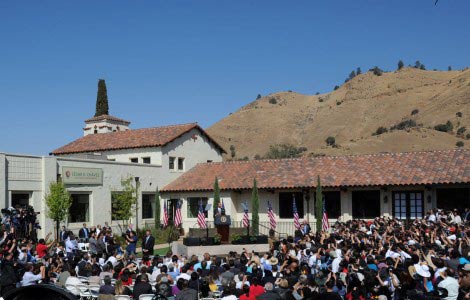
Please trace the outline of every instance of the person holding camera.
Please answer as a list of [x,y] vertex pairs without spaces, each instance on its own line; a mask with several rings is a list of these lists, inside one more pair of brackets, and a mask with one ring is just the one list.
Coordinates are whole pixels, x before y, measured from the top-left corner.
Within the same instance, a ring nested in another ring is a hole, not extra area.
[[127,255],[135,255],[136,251],[137,239],[136,232],[131,230],[125,234],[125,239],[127,244],[126,251]]

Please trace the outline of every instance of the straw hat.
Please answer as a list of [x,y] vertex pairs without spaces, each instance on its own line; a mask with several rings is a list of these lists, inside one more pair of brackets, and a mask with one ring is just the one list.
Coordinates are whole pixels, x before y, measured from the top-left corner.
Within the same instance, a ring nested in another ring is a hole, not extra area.
[[119,255],[116,255],[116,260],[118,260],[118,261],[123,259],[123,256],[121,254],[117,254]]
[[268,261],[269,264],[272,265],[278,265],[278,259],[276,257],[272,256]]

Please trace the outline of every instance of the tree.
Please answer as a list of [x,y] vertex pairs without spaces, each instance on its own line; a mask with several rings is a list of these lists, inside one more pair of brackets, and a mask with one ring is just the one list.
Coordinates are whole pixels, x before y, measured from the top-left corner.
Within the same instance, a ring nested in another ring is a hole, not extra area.
[[218,206],[220,202],[220,190],[218,182],[218,178],[216,177],[215,176],[214,187],[214,200],[213,204],[214,208],[214,217],[217,212]]
[[235,146],[233,145],[230,146],[230,152],[232,160],[236,155],[236,153]]
[[95,117],[103,115],[108,115],[109,113],[108,99],[107,92],[106,84],[104,79],[99,79],[97,96],[96,107]]
[[369,70],[372,71],[374,75],[379,76],[381,76],[383,74],[383,70],[382,70],[377,66],[376,66],[373,68]]
[[322,189],[320,180],[320,176],[317,177],[316,197],[315,206],[316,226],[316,232],[321,232],[322,228],[322,224],[321,219],[322,221],[323,207],[323,200]]
[[420,69],[421,67],[421,63],[418,59],[415,63],[414,68]]
[[160,218],[161,218],[160,195],[158,187],[157,187],[156,191],[155,200],[155,212],[154,214],[155,228],[160,228],[161,223]]
[[254,236],[258,236],[259,234],[259,201],[257,185],[256,179],[254,179],[253,182],[252,199],[251,197],[252,207],[252,235]]
[[328,146],[334,146],[336,145],[335,138],[331,136],[329,136],[325,141]]
[[426,68],[424,64],[421,64],[420,67],[421,70],[426,70]]
[[121,180],[122,192],[117,192],[113,193],[112,210],[112,219],[122,221],[122,228],[120,224],[118,225],[121,231],[126,226],[133,215],[132,209],[133,205],[137,205],[136,188],[132,185],[133,177],[129,177],[129,178]]
[[59,228],[60,222],[64,221],[68,215],[69,209],[72,203],[72,199],[70,195],[66,189],[64,184],[61,182],[56,183],[52,182],[49,186],[49,191],[45,197],[45,201],[48,209],[47,212],[47,216],[55,222],[56,228],[56,236],[59,240]]
[[356,76],[362,74],[361,68],[359,66],[356,70]]
[[450,66],[448,66],[448,71],[452,71],[452,67]]
[[340,88],[339,87],[338,85],[337,85],[335,85],[334,89],[335,91]]
[[399,60],[398,65],[398,70],[401,70],[404,66],[404,64],[402,60]]
[[256,100],[260,99],[262,97],[261,94],[258,94],[256,98]]

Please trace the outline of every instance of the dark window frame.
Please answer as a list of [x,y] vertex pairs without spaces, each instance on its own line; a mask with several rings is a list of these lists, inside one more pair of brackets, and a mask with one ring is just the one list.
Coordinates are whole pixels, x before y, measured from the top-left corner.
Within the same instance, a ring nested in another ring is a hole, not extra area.
[[137,157],[133,157],[128,159],[131,161],[129,162],[134,163],[138,163],[138,158]]
[[300,219],[304,218],[305,213],[303,197],[303,192],[279,192],[278,198],[279,210],[279,219],[293,219],[293,202],[292,204],[293,195],[295,195],[295,199],[298,213]]
[[142,163],[145,164],[151,164],[151,157],[142,157]]
[[[353,215],[353,219],[373,219],[381,215],[381,195],[380,190],[355,190],[357,191],[352,191],[351,198],[352,205],[353,211],[352,210]],[[363,195],[361,200],[354,196],[360,194],[365,194],[370,193],[367,195],[365,200]],[[354,203],[356,199],[362,201],[358,203]],[[374,202],[370,200],[376,201]]]
[[[70,195],[72,199],[72,203],[69,209],[68,222],[71,223],[80,223],[89,222],[90,220],[90,197],[91,193],[75,193],[71,192]],[[86,196],[88,197],[88,201],[86,209],[84,213],[78,211],[79,209],[83,209],[78,207],[79,205],[75,201],[80,199],[75,199],[75,197],[83,197],[81,196]]]
[[154,217],[154,209],[152,209],[152,204],[155,203],[155,193],[142,193],[142,204],[141,215],[142,219],[153,219]]
[[[208,198],[206,197],[189,197],[185,200],[187,200],[187,218],[197,218],[197,217],[199,210],[199,203],[202,199],[203,205],[204,209],[205,208],[208,202]],[[208,218],[208,211],[205,210],[204,213],[206,218]]]
[[178,157],[177,162],[177,164],[178,170],[183,171],[184,171],[184,166],[185,158],[183,157]]
[[[401,220],[410,219],[421,218],[425,215],[424,208],[424,191],[414,190],[404,191],[392,191],[392,215],[398,219],[403,219]],[[400,201],[398,208],[396,201]],[[396,213],[398,210],[400,214],[399,214],[398,218]],[[421,201],[420,205],[418,205],[418,201]],[[412,201],[414,201],[414,206],[412,202]]]
[[171,170],[175,170],[175,165],[176,167],[175,163],[176,157],[172,156],[170,156],[169,159],[169,169]]

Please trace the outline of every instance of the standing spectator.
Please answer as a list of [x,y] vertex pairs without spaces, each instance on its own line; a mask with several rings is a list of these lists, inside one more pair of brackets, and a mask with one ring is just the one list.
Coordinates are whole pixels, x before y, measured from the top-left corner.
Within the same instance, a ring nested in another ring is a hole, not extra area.
[[153,236],[152,237],[151,232],[150,230],[146,230],[146,235],[143,241],[142,248],[143,256],[152,256],[154,252],[154,248],[155,240]]
[[90,253],[95,255],[98,254],[98,242],[96,238],[96,232],[92,232],[88,241],[89,245],[89,249]]
[[17,263],[13,259],[13,253],[8,251],[3,251],[2,256],[1,264],[0,283],[0,295],[5,295],[9,291],[15,289],[16,283],[18,280],[15,269],[17,268]]
[[90,235],[89,229],[86,227],[86,223],[83,223],[83,227],[79,230],[79,237],[80,239],[84,239],[87,243],[88,241],[88,239]]
[[136,251],[137,237],[135,232],[131,230],[127,233],[126,234],[125,238],[127,243],[126,252],[128,256],[131,255],[135,255]]
[[64,242],[67,239],[68,235],[68,231],[67,231],[65,226],[62,226],[60,233],[60,242]]

